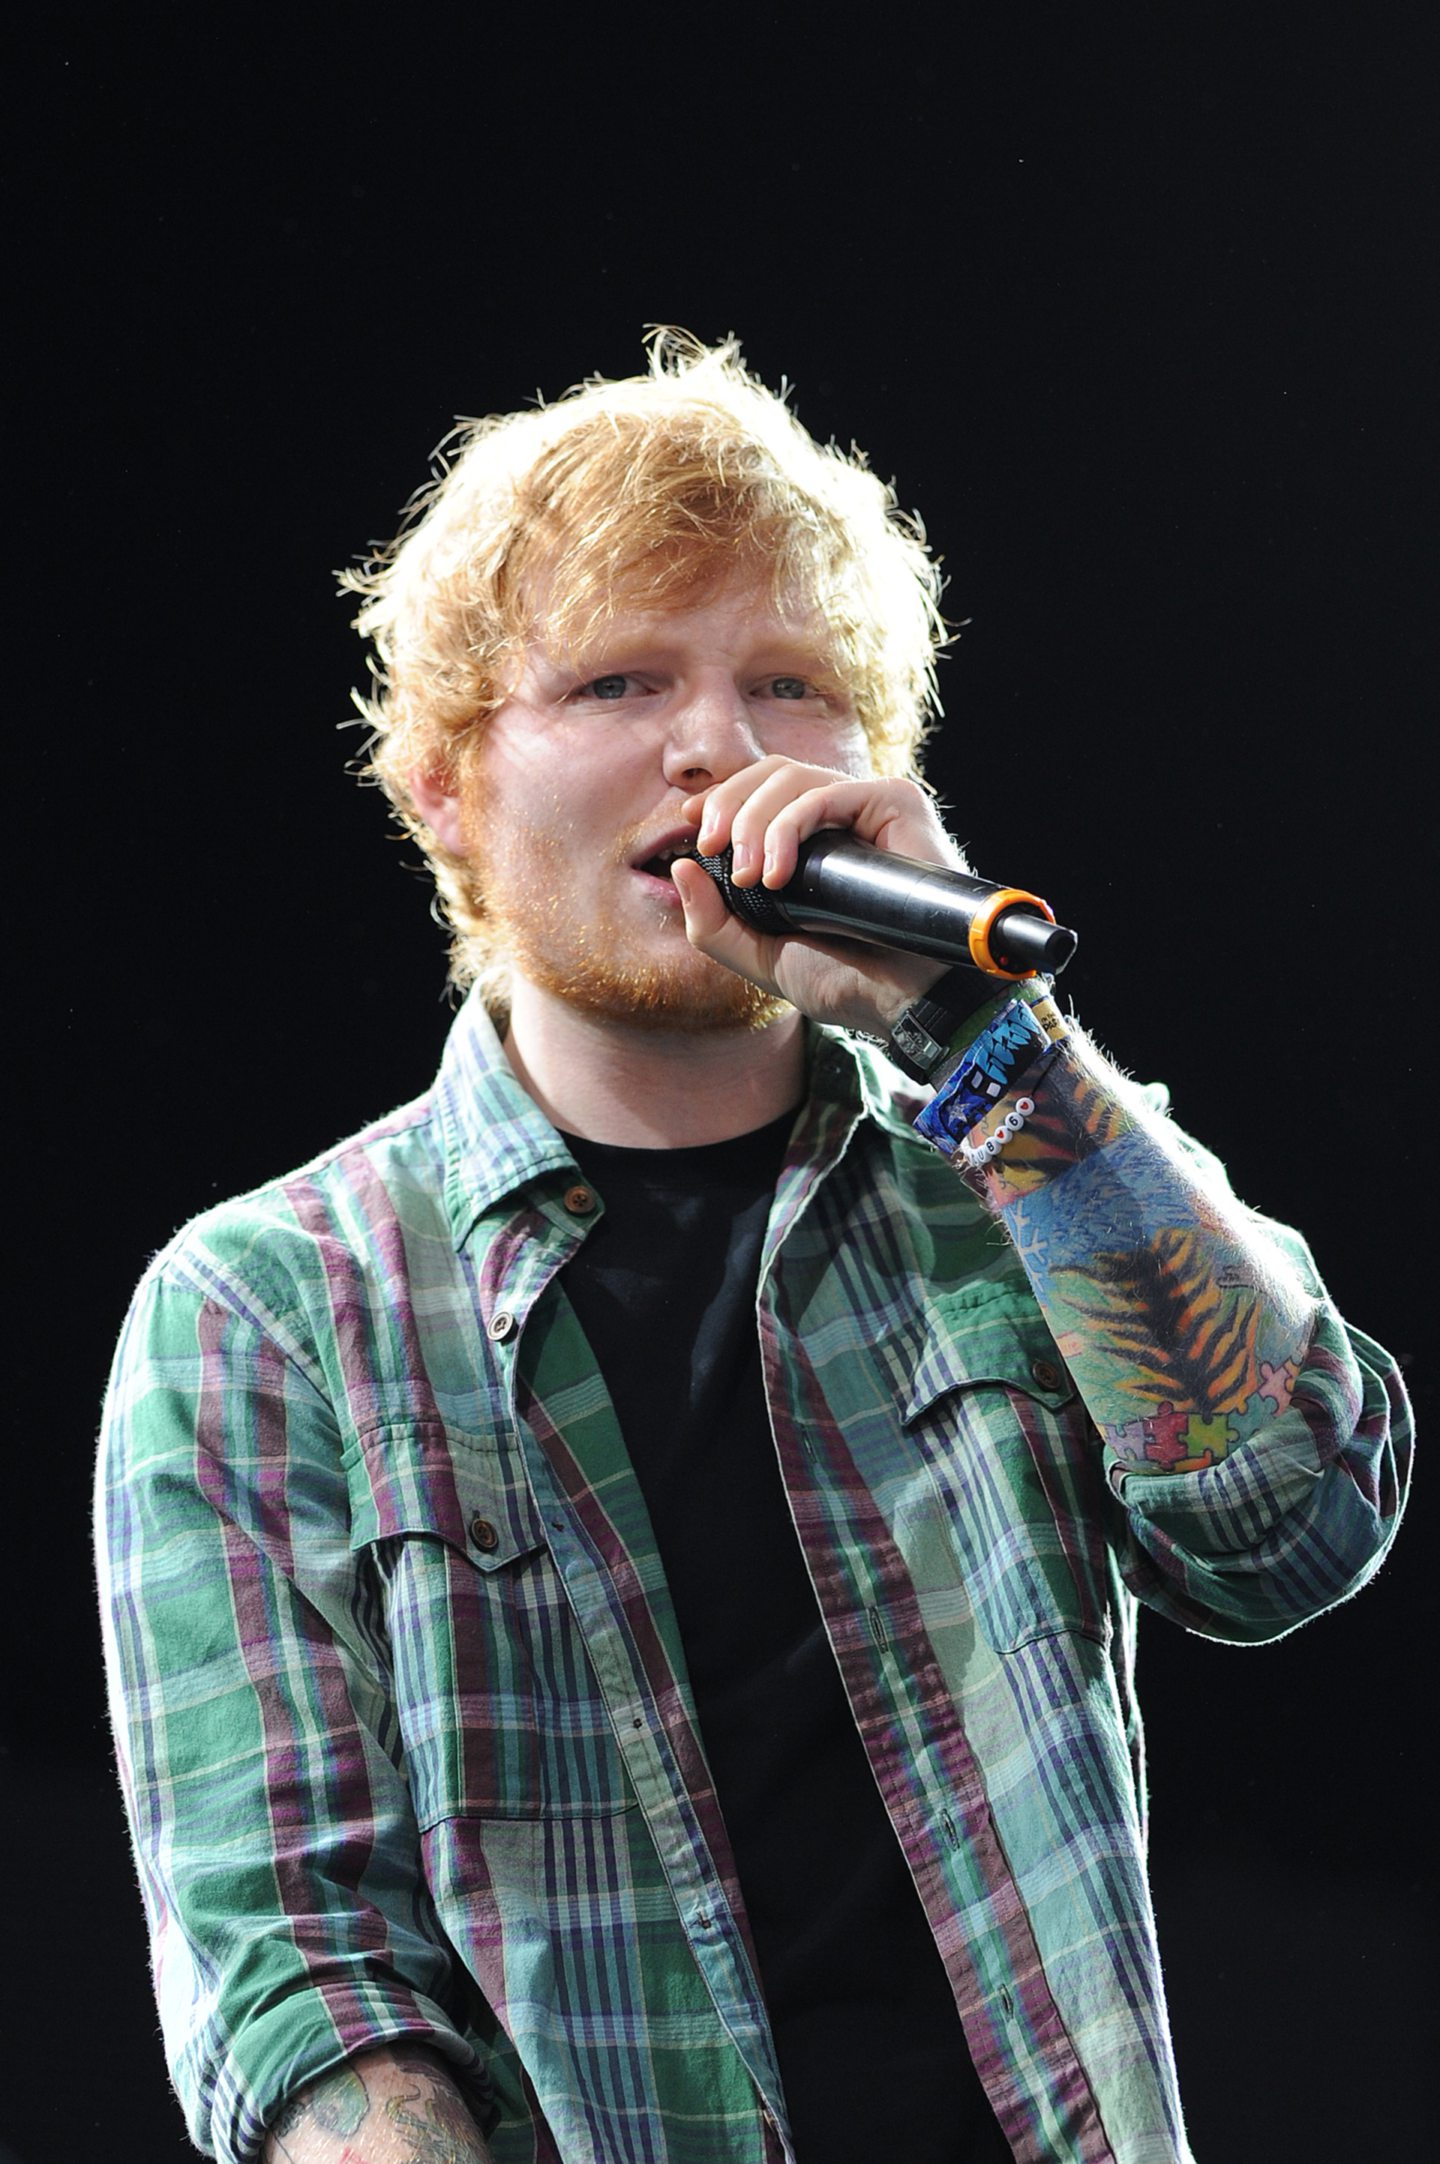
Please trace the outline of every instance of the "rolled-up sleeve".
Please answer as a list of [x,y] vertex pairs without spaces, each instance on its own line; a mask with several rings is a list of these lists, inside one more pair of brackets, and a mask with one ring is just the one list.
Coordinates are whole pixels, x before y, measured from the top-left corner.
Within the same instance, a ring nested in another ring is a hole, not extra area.
[[171,2072],[195,2143],[225,2160],[257,2155],[266,2123],[295,2089],[356,2052],[401,2035],[423,2037],[469,2078],[483,2119],[484,2088],[452,1958],[429,1901],[388,1685],[388,1658],[373,1586],[351,1549],[347,1492],[337,1426],[317,1364],[241,1286],[172,1254],[142,1284],[120,1342],[104,1415],[97,1478],[97,1542],[102,1616],[116,1749],[150,1929],[157,1996]]
[[1126,1513],[1127,1537],[1122,1570],[1136,1596],[1194,1630],[1237,1643],[1277,1638],[1358,1591],[1378,1570],[1397,1528],[1409,1482],[1413,1434],[1410,1404],[1396,1363],[1378,1344],[1342,1321],[1326,1295],[1308,1250],[1297,1234],[1262,1220],[1266,1236],[1287,1254],[1319,1302],[1309,1347],[1287,1406],[1219,1462],[1195,1472],[1157,1477],[1112,1454],[1107,1476]]

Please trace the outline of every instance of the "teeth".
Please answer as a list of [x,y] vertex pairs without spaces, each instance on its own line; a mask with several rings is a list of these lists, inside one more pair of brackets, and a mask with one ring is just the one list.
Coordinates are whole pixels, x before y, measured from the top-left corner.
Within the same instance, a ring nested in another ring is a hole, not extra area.
[[678,859],[694,855],[694,843],[693,836],[682,835],[679,840],[659,846],[646,857],[630,859],[635,868],[655,876],[668,877],[671,868]]

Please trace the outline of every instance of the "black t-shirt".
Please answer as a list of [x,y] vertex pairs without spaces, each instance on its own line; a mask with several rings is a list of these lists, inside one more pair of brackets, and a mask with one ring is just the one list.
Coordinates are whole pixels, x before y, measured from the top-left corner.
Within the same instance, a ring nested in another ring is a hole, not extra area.
[[650,1515],[678,1621],[703,1736],[751,1925],[800,2164],[870,2164],[887,2155],[915,2164],[989,2164],[1010,2154],[973,2070],[949,1984],[854,1724],[785,1499],[763,1393],[754,1302],[765,1226],[792,1118],[722,1143],[682,1149],[631,1149],[565,1137],[605,1209],[563,1279],[608,1388]]

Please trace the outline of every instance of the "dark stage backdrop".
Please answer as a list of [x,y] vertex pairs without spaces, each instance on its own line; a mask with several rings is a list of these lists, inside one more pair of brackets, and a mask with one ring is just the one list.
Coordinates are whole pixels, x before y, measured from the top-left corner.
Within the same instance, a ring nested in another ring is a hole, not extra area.
[[[1423,10],[1252,11],[1225,32],[1172,10],[1010,10],[1003,39],[934,8],[846,46],[827,11],[636,19],[578,34],[561,21],[364,7],[280,12],[49,14],[12,114],[11,291],[27,374],[12,416],[11,845],[20,964],[10,1041],[24,1081],[13,1175],[5,1781],[11,1986],[0,2133],[22,2162],[189,2154],[164,2080],[103,1716],[86,1533],[91,1446],[110,1345],[144,1259],[195,1209],[288,1166],[426,1084],[446,1029],[441,936],[377,797],[346,780],[348,692],[361,663],[330,573],[389,531],[451,420],[638,367],[645,323],[730,332],[818,435],[860,440],[944,553],[957,640],[933,770],[978,869],[1043,890],[1083,937],[1067,989],[1122,1063],[1170,1079],[1179,1117],[1225,1155],[1246,1198],[1308,1230],[1343,1306],[1428,1380],[1433,1228],[1415,1209],[1431,939],[1419,879],[1434,863],[1422,760],[1422,532],[1430,526],[1431,186]],[[1151,1623],[1140,1653],[1151,1734],[1155,1880],[1184,2087],[1201,2160],[1326,2163],[1421,2153],[1430,1967],[1421,1959],[1431,1821],[1420,1738],[1433,1704],[1430,1526],[1418,1510],[1390,1566],[1358,1603],[1264,1652],[1220,1650]]]

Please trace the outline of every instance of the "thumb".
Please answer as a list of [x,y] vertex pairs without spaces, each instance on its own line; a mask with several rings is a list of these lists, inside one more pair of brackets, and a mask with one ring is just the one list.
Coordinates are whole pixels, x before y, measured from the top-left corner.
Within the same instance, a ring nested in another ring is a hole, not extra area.
[[690,859],[676,859],[671,866],[671,877],[682,902],[687,933],[693,944],[703,945],[723,931],[728,921],[733,921],[716,884],[702,868]]

